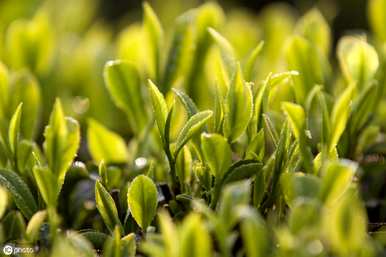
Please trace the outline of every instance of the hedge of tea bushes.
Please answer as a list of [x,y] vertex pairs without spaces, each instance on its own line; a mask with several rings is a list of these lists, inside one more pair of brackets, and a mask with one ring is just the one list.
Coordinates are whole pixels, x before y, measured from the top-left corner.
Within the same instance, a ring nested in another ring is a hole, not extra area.
[[[46,1],[36,10],[36,4],[24,5],[2,3],[11,10],[1,20],[4,32],[0,41],[0,244],[15,247],[32,247],[38,256],[147,256],[152,257],[279,256],[383,256],[385,245],[385,145],[386,99],[384,95],[385,80],[386,0],[373,0],[368,2],[368,14],[371,31],[343,36],[334,48],[329,21],[316,7],[299,17],[289,6],[280,4],[267,7],[257,17],[245,11],[223,10],[219,4],[210,2],[182,11],[185,7],[172,2],[165,6],[143,4],[142,19],[116,32],[97,18],[93,0],[71,1]],[[179,12],[173,22],[163,17]]]

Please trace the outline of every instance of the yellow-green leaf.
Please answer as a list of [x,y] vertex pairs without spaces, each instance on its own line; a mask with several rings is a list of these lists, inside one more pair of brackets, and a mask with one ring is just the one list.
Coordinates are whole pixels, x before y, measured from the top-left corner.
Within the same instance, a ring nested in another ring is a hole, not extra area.
[[206,133],[201,136],[202,149],[204,157],[212,173],[217,179],[221,180],[223,176],[230,166],[232,162],[232,152],[230,146],[227,141],[224,137],[218,134],[206,134]]
[[161,54],[163,49],[162,48],[164,40],[163,30],[161,24],[153,10],[149,4],[146,1],[143,5],[144,13],[144,21],[143,23],[145,34],[147,37],[147,41],[151,55],[150,70],[151,77],[158,81],[160,74]]
[[8,138],[11,151],[14,155],[16,155],[18,143],[20,135],[20,124],[22,112],[22,108],[23,104],[21,103],[20,103],[12,117],[10,122],[8,134]]
[[80,130],[78,122],[71,118],[64,116],[61,103],[58,98],[55,103],[50,117],[49,124],[45,127],[44,134],[45,139],[44,144],[44,150],[50,170],[58,177],[61,185],[63,183],[65,175],[73,160],[77,153],[80,141]]
[[150,225],[156,214],[157,206],[157,189],[153,181],[148,177],[144,175],[139,175],[134,179],[130,185],[127,196],[128,200],[128,205],[131,213],[133,217],[139,226],[144,230]]
[[203,222],[198,214],[190,214],[184,221],[181,230],[181,242],[180,246],[181,251],[179,256],[188,257],[213,257],[212,251],[212,247],[211,238],[208,231]]
[[234,142],[243,134],[247,127],[252,117],[253,99],[252,92],[250,86],[245,83],[240,66],[239,65],[229,87],[227,95],[225,100],[224,113],[224,135],[228,138],[230,142]]
[[98,122],[92,119],[90,119],[88,123],[87,137],[88,141],[88,146],[91,154],[93,158],[96,162],[104,161],[110,163],[125,163],[128,159],[128,151],[127,146],[123,138],[122,138],[117,134],[115,132],[111,131]]
[[352,182],[353,177],[356,172],[357,168],[356,164],[352,162],[347,160],[341,161],[335,161],[328,163],[324,170],[321,185],[321,189],[319,194],[319,198],[328,206],[333,206],[343,195],[349,188]]
[[200,112],[190,117],[180,132],[177,138],[176,143],[176,150],[175,154],[178,154],[179,152],[189,139],[195,134],[199,132],[200,132],[201,128],[204,126],[208,119],[210,119],[213,113],[212,111],[208,110],[206,111]]
[[329,140],[329,145],[328,149],[330,153],[336,147],[342,134],[346,128],[347,121],[351,111],[351,107],[352,97],[354,91],[354,87],[355,86],[351,85],[345,89],[345,90],[336,102],[333,108],[331,116],[331,128],[330,132],[331,134]]
[[150,95],[152,106],[153,106],[154,118],[156,121],[161,137],[163,137],[165,130],[165,126],[168,114],[168,108],[164,97],[155,84],[150,80],[148,80],[148,87]]
[[38,209],[36,202],[28,186],[21,177],[14,172],[9,170],[0,169],[0,185],[6,188],[11,194],[14,201],[16,205],[26,218],[31,218],[32,216]]
[[331,32],[328,23],[318,9],[314,8],[309,11],[299,20],[297,24],[296,29],[299,33],[313,44],[316,45],[323,54],[328,57],[330,52],[331,44]]
[[304,134],[305,124],[305,113],[303,108],[299,105],[293,103],[287,102],[283,102],[282,106],[285,112],[289,119],[292,130],[296,138],[299,140],[300,137],[303,132]]
[[343,38],[338,42],[337,52],[339,60],[340,66],[347,81],[351,82],[349,83],[355,82],[357,87],[361,89],[365,87],[373,78],[379,66],[379,62],[378,55],[375,49],[362,38],[348,36]]
[[102,217],[104,222],[108,229],[112,232],[114,231],[115,226],[119,226],[118,227],[121,233],[123,233],[123,227],[119,219],[118,212],[114,201],[112,197],[99,181],[97,181],[95,185],[95,199],[97,208],[99,212]]
[[374,33],[378,40],[382,42],[386,41],[386,9],[386,1],[384,0],[371,0],[369,1],[368,2],[368,18],[372,29]]
[[117,106],[126,112],[131,127],[136,134],[140,134],[146,125],[147,117],[141,89],[141,83],[139,74],[134,65],[126,61],[120,60],[114,60],[106,63],[104,70],[104,77],[107,88],[112,98]]
[[58,182],[59,182],[57,177],[53,174],[51,170],[46,167],[41,167],[35,166],[33,169],[33,174],[38,187],[39,191],[42,196],[43,199],[48,206],[49,207],[55,207],[57,204],[57,198],[60,191],[61,183],[59,186]]

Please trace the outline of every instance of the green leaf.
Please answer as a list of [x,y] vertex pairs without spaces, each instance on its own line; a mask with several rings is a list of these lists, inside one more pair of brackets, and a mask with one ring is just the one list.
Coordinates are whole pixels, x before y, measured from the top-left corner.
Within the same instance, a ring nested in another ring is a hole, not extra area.
[[222,59],[227,71],[228,75],[229,76],[234,73],[237,67],[236,64],[236,56],[235,51],[233,47],[229,42],[229,41],[213,28],[209,28],[208,30],[210,34],[219,48],[221,53]]
[[213,123],[212,127],[213,132],[217,133],[221,133],[223,124],[224,113],[223,109],[223,97],[218,84],[216,84],[215,88],[214,105],[213,110],[214,108]]
[[293,132],[299,144],[300,150],[302,154],[302,158],[304,167],[308,173],[313,173],[314,168],[312,163],[313,159],[313,156],[310,149],[308,142],[308,138],[306,134],[306,130],[305,125],[306,121],[304,109],[299,105],[288,102],[284,102],[282,106],[288,118]]
[[255,210],[248,208],[243,208],[242,211],[243,219],[241,222],[241,234],[243,241],[245,244],[246,257],[263,257],[268,256],[270,246],[269,237],[268,231],[264,222],[257,212]]
[[125,163],[128,159],[128,151],[127,146],[123,138],[114,132],[109,130],[101,124],[96,121],[90,118],[88,124],[87,136],[88,144],[90,152],[93,158],[97,163],[103,160],[108,163],[112,162],[115,163]]
[[203,222],[198,214],[190,214],[184,221],[182,225],[181,231],[180,256],[189,257],[212,257],[212,247],[211,238],[208,231],[205,226]]
[[328,74],[328,69],[327,60],[320,53],[317,48],[304,38],[299,36],[294,36],[289,42],[285,50],[287,65],[290,70],[295,70],[299,72],[299,76],[294,77],[294,90],[297,102],[303,104],[305,101],[308,94],[316,84],[323,85],[325,81]]
[[18,211],[10,211],[12,212],[8,212],[2,220],[2,230],[4,234],[3,240],[6,242],[10,240],[13,240],[17,239],[24,238],[26,226],[25,223],[25,219],[22,214]]
[[282,103],[282,107],[284,110],[289,119],[290,124],[293,132],[296,138],[299,140],[305,129],[305,113],[303,108],[299,105],[293,103],[287,102]]
[[361,252],[366,250],[366,245],[368,242],[368,233],[367,226],[368,222],[367,217],[366,210],[357,195],[358,193],[353,190],[351,190],[345,193],[341,201],[335,206],[330,211],[325,217],[323,221],[323,228],[331,246],[340,256],[348,256],[352,253],[357,252]]
[[282,128],[281,130],[276,149],[272,158],[273,165],[268,162],[266,166],[265,166],[272,175],[271,180],[269,200],[268,203],[273,200],[276,196],[277,192],[277,186],[279,182],[280,176],[285,170],[285,157],[287,153],[288,145],[288,139],[290,135],[289,133],[289,129],[288,122],[286,122]]
[[385,16],[386,10],[386,1],[384,0],[370,0],[372,1],[368,1],[368,14],[367,16],[369,20],[372,29],[374,33],[378,40],[382,42],[386,42],[386,14]]
[[206,83],[202,83],[205,73],[205,64],[213,42],[212,38],[208,30],[209,27],[217,28],[224,22],[224,13],[219,4],[215,2],[207,2],[204,3],[193,11],[195,16],[193,28],[194,29],[193,36],[193,47],[191,60],[189,63],[189,69],[185,78],[186,86],[185,86],[187,94],[193,99],[201,103],[205,102],[207,96],[205,92],[207,87]]
[[270,73],[259,88],[254,99],[253,113],[252,118],[250,124],[250,133],[254,133],[260,130],[263,126],[263,113],[267,111],[266,108],[267,104],[266,104],[269,98],[270,92],[273,87],[295,76],[297,76],[300,74],[296,71],[285,71],[287,72],[282,72],[274,74]]
[[43,210],[35,213],[29,221],[26,230],[26,238],[27,238],[29,242],[36,242],[38,239],[40,235],[40,229],[47,217],[47,211]]
[[18,145],[17,149],[17,168],[20,173],[24,175],[27,174],[31,171],[33,167],[36,163],[35,157],[34,155],[40,151],[37,146],[36,143],[26,140],[21,140]]
[[160,89],[162,93],[166,94],[175,83],[178,78],[186,74],[188,68],[191,61],[191,57],[193,46],[193,32],[194,12],[188,11],[177,18],[175,26],[175,30],[169,51],[164,72],[163,77],[162,83]]
[[59,194],[61,185],[58,184],[58,179],[48,168],[35,166],[33,169],[33,174],[40,192],[45,202],[49,207],[53,207],[57,206],[57,198]]
[[263,165],[261,162],[252,160],[242,160],[233,164],[229,169],[224,175],[223,182],[225,184],[233,182],[250,178],[254,177],[257,173],[261,172],[261,169]]
[[296,200],[303,198],[308,198],[313,199],[318,197],[320,186],[320,179],[314,175],[301,173],[302,172],[288,172],[281,175],[280,182],[285,201],[291,207],[293,207]]
[[201,139],[203,154],[212,174],[217,179],[221,180],[226,172],[230,166],[232,161],[232,152],[230,146],[227,141],[224,137],[218,134],[207,134],[205,133],[201,135]]
[[58,98],[55,103],[50,117],[49,124],[45,127],[44,134],[45,139],[43,147],[44,147],[44,152],[51,170],[58,178],[60,186],[63,183],[65,175],[73,160],[77,153],[80,141],[80,131],[78,122],[71,118],[64,116],[61,103]]
[[9,101],[6,104],[11,116],[16,110],[20,103],[23,103],[22,125],[20,129],[21,136],[26,139],[32,139],[35,135],[37,131],[39,123],[39,119],[40,109],[42,104],[42,100],[40,94],[40,88],[38,83],[35,77],[27,71],[23,70],[23,71],[17,73],[12,77],[11,84],[7,93]]
[[296,31],[300,34],[310,42],[314,45],[316,45],[323,54],[328,57],[330,52],[331,44],[331,32],[328,24],[318,9],[313,8],[304,15],[298,22],[296,26]]
[[175,257],[179,256],[178,255],[178,248],[174,246],[176,245],[175,244],[178,239],[177,229],[176,229],[175,225],[172,221],[171,217],[165,212],[160,212],[159,217],[160,228],[162,232],[162,236],[165,246],[165,250],[166,256]]
[[254,49],[247,59],[244,70],[246,81],[254,81],[254,80],[256,76],[254,71],[255,65],[256,67],[257,58],[260,53],[262,50],[264,45],[264,41],[261,41]]
[[352,37],[348,36],[343,38],[338,42],[337,53],[339,58],[339,62],[344,75],[346,79],[349,83],[356,82],[356,86],[362,90],[374,77],[377,70],[379,66],[379,62],[378,55],[375,49],[363,39],[356,37]]
[[355,86],[351,85],[345,89],[345,90],[338,99],[335,104],[332,111],[331,118],[331,132],[328,149],[330,153],[337,145],[342,134],[346,128],[347,121],[349,117],[351,110],[351,106],[352,96],[354,91],[354,87]]
[[103,249],[103,246],[106,241],[109,237],[107,234],[93,230],[87,230],[81,233],[81,235],[87,239],[94,247],[94,249]]
[[320,193],[319,194],[319,198],[328,206],[333,206],[343,195],[349,188],[352,182],[352,180],[357,169],[357,165],[349,160],[338,161],[332,162],[327,164],[323,174]]
[[185,183],[189,183],[191,176],[191,169],[193,160],[192,159],[192,155],[188,147],[189,146],[184,146],[181,153],[176,160],[176,171],[177,177],[178,177],[181,184]]
[[263,172],[258,172],[255,176],[253,182],[253,190],[252,194],[253,196],[252,198],[253,202],[253,206],[257,207],[256,208],[260,207],[261,204],[263,200],[263,198],[266,192],[266,183],[264,174],[264,170],[261,171]]
[[9,170],[0,169],[0,185],[6,188],[11,194],[16,205],[26,218],[30,219],[35,212],[37,212],[38,208],[35,200],[29,188],[22,178],[14,172]]
[[[350,114],[349,120],[346,124],[350,124],[350,129],[353,133],[357,133],[369,120],[373,114],[377,105],[377,99],[379,92],[377,83],[371,83],[361,91],[354,101],[352,105],[352,110]],[[356,134],[351,134],[354,135]]]
[[104,161],[103,160],[99,163],[98,170],[99,175],[100,179],[100,183],[104,186],[107,187],[109,181],[108,178],[109,178],[107,168]]
[[8,204],[8,195],[6,190],[1,186],[0,187],[0,219],[2,218],[6,210],[6,208]]
[[147,60],[149,59],[148,50],[144,46],[144,41],[145,33],[142,25],[137,23],[132,23],[119,33],[116,42],[116,57],[129,62],[136,67],[138,71],[143,72],[147,72],[148,64]]
[[240,65],[238,67],[230,86],[229,87],[225,102],[224,113],[224,135],[228,138],[230,142],[236,141],[243,133],[246,129],[252,117],[253,99],[252,92],[250,86],[245,84],[245,82],[242,76]]
[[131,127],[137,135],[140,134],[146,125],[147,121],[147,116],[144,107],[145,106],[141,90],[141,82],[139,74],[134,65],[126,61],[120,60],[116,60],[107,62],[104,68],[104,79],[111,96],[117,106],[126,112]]
[[183,127],[180,132],[177,138],[176,143],[176,147],[175,156],[177,156],[179,152],[182,148],[193,135],[199,132],[205,124],[212,116],[213,112],[209,110],[197,113],[191,117],[189,119]]
[[8,94],[9,86],[9,72],[6,66],[1,62],[0,63],[0,119],[4,118],[6,114],[6,110],[9,96]]
[[124,256],[135,257],[136,253],[136,235],[135,233],[131,233],[121,238],[122,248],[122,256]]
[[164,132],[162,136],[162,140],[164,141],[164,149],[169,149],[170,151],[170,136],[171,122],[173,114],[174,108],[174,106],[173,105],[168,113],[168,114],[166,119]]
[[231,183],[225,186],[221,193],[221,200],[219,205],[218,212],[225,228],[226,229],[230,229],[237,224],[240,217],[239,214],[235,210],[239,208],[248,204],[250,200],[251,196],[251,188],[250,181],[246,180],[242,180],[237,182]]
[[78,256],[87,257],[92,257],[96,254],[90,242],[86,240],[83,236],[73,231],[69,231],[65,235],[59,234],[54,240],[51,252],[51,256],[60,257],[80,257]]
[[156,187],[154,183],[151,179],[144,175],[138,175],[132,182],[129,188],[128,193],[128,205],[131,213],[138,225],[144,230],[150,225],[155,216],[157,208],[157,191]]
[[321,109],[322,115],[322,143],[326,145],[328,144],[330,133],[331,135],[331,123],[329,110],[328,108],[325,94],[323,92],[319,91],[318,93],[317,91],[317,97],[319,105]]
[[16,69],[28,68],[38,74],[45,74],[51,66],[52,59],[54,52],[54,36],[52,24],[49,18],[49,14],[43,11],[39,11],[30,21],[24,20],[17,20],[8,27],[5,40],[5,47],[7,55],[7,59],[12,67]]
[[183,105],[188,115],[188,118],[190,118],[194,115],[199,112],[198,109],[192,99],[186,94],[183,91],[173,88],[173,91],[176,95],[180,101]]
[[122,253],[122,248],[121,233],[117,226],[112,233],[112,237],[108,238],[105,243],[103,249],[103,256],[106,257],[121,257]]
[[122,233],[124,232],[123,227],[119,219],[118,212],[115,203],[113,199],[109,193],[98,180],[95,185],[95,196],[96,206],[99,212],[102,217],[105,224],[111,233],[114,231],[115,226],[118,226],[120,232]]
[[12,117],[10,122],[8,134],[8,138],[10,146],[11,151],[15,156],[17,152],[18,143],[20,135],[20,124],[22,112],[22,108],[23,104],[21,103],[20,103]]
[[322,207],[320,202],[316,198],[312,199],[308,198],[301,198],[293,202],[288,219],[288,224],[291,232],[297,235],[300,235],[300,233],[304,232],[306,233],[311,230],[315,230],[319,229],[321,221]]
[[160,72],[161,57],[162,51],[162,47],[164,40],[163,30],[161,24],[153,10],[149,4],[146,1],[143,5],[144,13],[144,19],[143,23],[145,34],[147,37],[147,41],[149,46],[149,50],[151,54],[150,71],[151,77],[155,78],[155,82],[159,80]]
[[165,124],[167,119],[168,113],[168,108],[164,97],[155,84],[150,80],[148,80],[148,89],[150,94],[151,102],[153,107],[154,115],[161,137],[163,137],[165,130]]
[[257,133],[255,134],[249,143],[246,150],[245,157],[247,159],[252,159],[261,160],[264,158],[265,152],[265,137],[264,130],[262,129]]

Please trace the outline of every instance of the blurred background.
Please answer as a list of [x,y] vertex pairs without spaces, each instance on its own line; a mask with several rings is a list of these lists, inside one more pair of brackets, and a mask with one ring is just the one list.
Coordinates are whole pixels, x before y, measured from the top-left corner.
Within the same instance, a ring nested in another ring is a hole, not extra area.
[[[91,117],[130,138],[131,132],[127,127],[123,112],[117,109],[108,96],[103,80],[103,67],[107,60],[120,58],[138,62],[139,68],[144,67],[142,54],[135,50],[142,47],[140,41],[140,27],[142,20],[142,0],[0,0],[0,59],[13,72],[27,67],[36,78],[41,90],[43,111],[40,121],[40,132],[46,122],[55,97],[59,97],[63,100],[67,113],[78,119],[82,123]],[[333,48],[329,55],[334,58],[337,39],[347,33],[359,33],[368,31],[367,0],[286,0],[280,1],[258,0],[253,1],[243,0],[219,0],[218,2],[223,9],[227,19],[220,32],[234,45],[240,59],[244,58],[259,41],[264,40],[266,44],[261,61],[261,67],[257,79],[261,79],[271,71],[281,71],[285,69],[280,51],[288,37],[294,34],[296,20],[314,7],[318,8],[330,26],[332,36],[331,40]],[[148,0],[161,20],[168,43],[174,33],[176,17],[188,9],[199,6],[208,1],[200,0]],[[35,44],[39,46],[31,55],[28,44]],[[20,34],[28,35],[30,43],[24,44]],[[204,94],[202,102],[206,103]],[[247,34],[249,40],[244,40]],[[21,60],[25,54],[25,61]]]
[[[132,135],[125,118],[125,114],[114,105],[106,89],[103,79],[103,67],[108,60],[117,59],[125,59],[137,64],[144,80],[149,77],[144,71],[146,55],[141,39],[142,7],[143,0],[0,0],[0,58],[10,71],[16,74],[22,69],[28,69],[41,92],[41,114],[35,116],[40,118],[34,135],[39,135],[47,121],[53,103],[56,97],[61,97],[67,114],[85,123],[88,118],[93,118],[128,138]],[[345,34],[359,33],[368,31],[367,0],[284,0],[280,1],[258,0],[253,1],[243,0],[218,0],[226,16],[226,21],[221,27],[220,31],[236,49],[238,58],[242,61],[260,41],[265,41],[265,46],[259,59],[257,80],[264,78],[270,71],[274,72],[286,70],[286,65],[281,52],[287,39],[296,33],[296,21],[312,8],[318,8],[331,28],[332,49],[327,54],[331,57],[335,57],[335,47],[338,39]],[[166,37],[165,58],[175,29],[176,17],[193,7],[197,7],[209,1],[199,0],[147,0],[160,18]],[[206,107],[208,100],[208,94],[193,96],[199,107]],[[9,108],[9,117],[16,105]],[[329,45],[330,37],[324,39]]]
[[[300,14],[313,7],[318,7],[330,21],[336,38],[346,31],[368,29],[366,14],[366,10],[367,0],[253,0],[219,0],[218,2],[228,11],[241,8],[253,13],[257,13],[269,5],[276,3],[285,3],[293,7]],[[94,0],[97,17],[106,21],[111,25],[115,27],[122,26],[122,22],[126,20],[135,20],[141,16],[142,4],[142,0]],[[30,14],[44,1],[38,0],[0,0],[0,7],[1,19],[4,20],[17,16]],[[200,0],[148,0],[152,5],[157,6],[161,9],[166,6],[172,6],[167,2],[173,2],[176,9],[166,15],[170,17],[161,17],[165,20],[172,19],[177,12],[177,8],[181,10],[196,6],[208,1]],[[20,6],[14,3],[21,2]]]

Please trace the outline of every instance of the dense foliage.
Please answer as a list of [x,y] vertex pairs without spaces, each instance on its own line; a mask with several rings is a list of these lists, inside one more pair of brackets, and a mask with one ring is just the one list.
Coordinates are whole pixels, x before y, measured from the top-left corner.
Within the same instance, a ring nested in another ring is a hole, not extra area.
[[[218,4],[210,2],[184,12],[172,24],[166,18],[163,25],[150,5],[144,2],[142,23],[131,24],[116,35],[94,19],[93,0],[46,1],[32,17],[18,19],[28,8],[10,1],[2,3],[5,14],[0,21],[4,31],[0,43],[0,245],[33,247],[39,256],[104,256],[195,257],[234,256],[259,257],[310,256],[371,257],[385,255],[386,234],[384,224],[386,217],[385,187],[386,177],[386,111],[386,67],[386,0],[369,0],[368,17],[373,32],[351,34],[338,40],[335,54],[328,20],[315,8],[298,18],[292,9],[284,5],[269,6],[257,17],[243,11],[225,13]],[[175,5],[159,6],[161,18],[172,15],[186,7]]]

